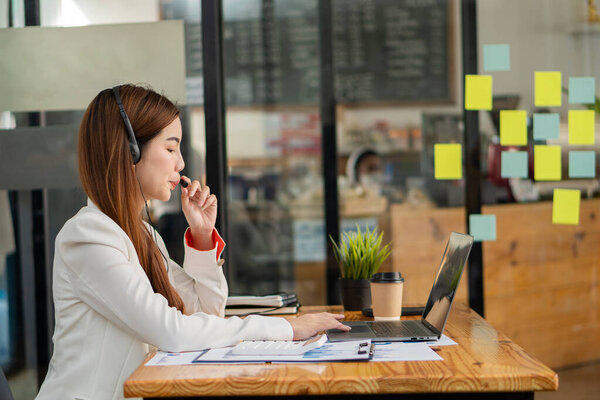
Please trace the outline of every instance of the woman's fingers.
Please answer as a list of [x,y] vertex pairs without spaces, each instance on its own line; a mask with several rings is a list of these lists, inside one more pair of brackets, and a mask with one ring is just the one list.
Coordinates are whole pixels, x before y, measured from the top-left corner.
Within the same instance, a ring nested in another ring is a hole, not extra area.
[[213,194],[211,194],[206,200],[203,205],[202,208],[204,210],[212,206],[212,205],[217,203],[217,199],[215,195]]
[[[198,180],[190,181],[187,188],[181,188],[183,195],[200,207],[203,207],[208,198],[211,196],[209,187],[205,185],[206,186],[202,186]],[[184,179],[187,181],[189,179]]]
[[208,187],[209,186],[205,186],[199,191],[198,198],[198,205],[201,207],[203,207],[207,199],[210,195],[210,191]]
[[344,318],[344,314],[337,314],[323,313],[326,319],[328,327],[324,329],[339,329],[345,331],[349,331],[350,327],[343,324],[338,320],[340,320]]
[[187,193],[188,191],[188,196],[191,198],[195,197],[200,187],[200,182],[197,180],[193,180],[189,186],[188,184]]

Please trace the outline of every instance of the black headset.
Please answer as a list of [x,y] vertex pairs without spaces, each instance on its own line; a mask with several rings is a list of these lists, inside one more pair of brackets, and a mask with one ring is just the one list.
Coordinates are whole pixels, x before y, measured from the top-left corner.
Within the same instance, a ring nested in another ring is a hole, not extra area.
[[120,93],[120,86],[113,86],[112,90],[115,96],[119,109],[121,115],[125,125],[127,131],[129,148],[132,156],[133,164],[137,164],[141,158],[141,150],[137,141],[132,127],[121,100]]

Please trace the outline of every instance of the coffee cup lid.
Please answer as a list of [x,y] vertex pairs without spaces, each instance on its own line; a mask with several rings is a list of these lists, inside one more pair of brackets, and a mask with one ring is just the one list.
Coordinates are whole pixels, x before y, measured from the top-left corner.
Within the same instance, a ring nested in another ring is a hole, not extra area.
[[404,282],[404,278],[402,276],[400,272],[380,272],[373,275],[370,280],[372,282]]

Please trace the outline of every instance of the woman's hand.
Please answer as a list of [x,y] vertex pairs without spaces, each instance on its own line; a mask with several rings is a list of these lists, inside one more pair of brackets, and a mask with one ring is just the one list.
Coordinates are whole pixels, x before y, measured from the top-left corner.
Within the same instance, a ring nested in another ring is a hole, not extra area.
[[208,250],[213,248],[212,235],[216,220],[217,212],[217,199],[214,194],[210,194],[210,190],[208,186],[201,187],[199,180],[192,181],[186,177],[181,178],[188,183],[188,188],[181,187],[181,194],[182,209],[186,219],[190,227],[193,240],[194,247],[199,250]]
[[293,329],[293,340],[303,340],[315,335],[319,332],[329,329],[338,329],[346,332],[350,331],[350,327],[342,324],[339,320],[344,318],[344,314],[333,314],[322,312],[324,313],[318,313],[306,314],[290,320],[289,321]]

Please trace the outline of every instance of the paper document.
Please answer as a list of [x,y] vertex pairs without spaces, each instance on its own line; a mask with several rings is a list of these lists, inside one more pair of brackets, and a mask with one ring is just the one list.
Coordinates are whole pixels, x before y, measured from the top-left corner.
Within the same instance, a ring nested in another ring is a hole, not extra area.
[[375,345],[374,354],[371,361],[429,361],[444,360],[436,352],[431,349],[427,343],[421,342],[414,342],[410,343],[406,342],[377,342]]
[[370,340],[361,340],[359,341],[335,342],[329,342],[315,349],[309,351],[303,354],[295,355],[238,355],[232,354],[231,347],[227,348],[211,349],[200,355],[191,362],[196,363],[214,363],[247,362],[320,362],[343,361],[354,361],[369,360],[370,356],[369,352],[371,345]]
[[427,345],[436,347],[441,346],[457,345],[457,343],[453,340],[446,336],[447,335],[442,334],[442,336],[439,340],[435,341],[429,341],[425,342]]
[[[370,341],[361,340],[361,341],[327,343],[319,348],[298,356],[263,356],[259,358],[255,356],[234,356],[230,354],[233,347],[229,347],[209,350],[175,353],[160,351],[150,360],[145,364],[149,366],[184,365],[196,364],[204,362],[209,363],[263,363],[267,361],[278,362],[319,362],[351,360],[369,360],[369,346],[359,345]],[[426,361],[443,359],[434,351],[429,346],[437,347],[453,345],[458,345],[455,341],[443,334],[439,340],[427,342],[384,342],[375,344],[372,361]],[[360,349],[364,354],[357,354]]]
[[194,359],[200,355],[204,351],[198,351],[177,353],[173,353],[162,351],[158,351],[156,355],[144,365],[149,366],[156,366],[179,365],[190,365]]

